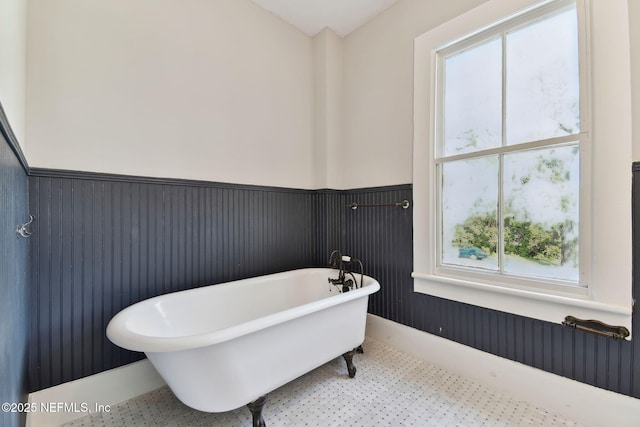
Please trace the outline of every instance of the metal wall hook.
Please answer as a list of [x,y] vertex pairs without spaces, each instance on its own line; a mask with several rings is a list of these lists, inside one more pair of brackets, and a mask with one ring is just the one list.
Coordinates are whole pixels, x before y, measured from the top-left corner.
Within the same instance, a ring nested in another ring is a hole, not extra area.
[[35,219],[33,215],[29,215],[30,219],[27,223],[18,226],[17,230],[17,234],[22,237],[26,238],[30,237],[33,233],[29,228],[32,223],[33,223]]

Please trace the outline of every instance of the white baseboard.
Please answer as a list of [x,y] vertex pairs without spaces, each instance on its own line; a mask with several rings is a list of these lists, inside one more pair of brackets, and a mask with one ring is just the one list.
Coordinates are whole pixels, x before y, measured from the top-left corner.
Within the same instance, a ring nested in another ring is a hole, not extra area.
[[387,344],[417,358],[467,378],[471,378],[517,398],[588,426],[617,427],[638,426],[640,414],[640,400],[624,395],[608,391],[503,358],[373,315],[368,315],[367,324],[367,336]]
[[[465,377],[474,379],[522,400],[589,426],[637,427],[640,411],[640,400],[604,390],[480,351],[428,333],[396,323],[374,315],[368,315],[366,335],[422,360]],[[84,416],[90,411],[107,410],[112,406],[166,385],[149,362],[145,360],[29,394],[29,404],[33,410],[27,414],[26,427],[54,427]]]
[[54,427],[87,415],[91,412],[108,411],[112,406],[164,386],[164,382],[147,359],[87,377],[35,392],[30,394],[28,401],[29,405],[26,422],[26,427]]

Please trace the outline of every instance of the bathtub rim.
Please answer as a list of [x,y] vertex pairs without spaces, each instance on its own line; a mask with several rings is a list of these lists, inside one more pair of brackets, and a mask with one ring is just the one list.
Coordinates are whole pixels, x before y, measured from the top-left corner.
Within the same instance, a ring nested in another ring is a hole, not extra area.
[[274,279],[297,272],[314,271],[323,271],[329,274],[337,273],[337,270],[329,268],[302,268],[282,272],[246,278],[222,283],[166,293],[140,301],[124,308],[113,316],[106,328],[106,335],[113,344],[128,350],[148,353],[153,352],[170,352],[194,349],[222,343],[269,327],[284,322],[339,304],[360,298],[367,297],[380,289],[379,281],[370,276],[364,275],[363,280],[364,286],[360,288],[270,314],[219,330],[191,335],[175,336],[170,337],[146,335],[131,331],[126,325],[131,313],[145,305],[155,304],[176,294],[203,290],[213,286],[231,286],[241,281]]

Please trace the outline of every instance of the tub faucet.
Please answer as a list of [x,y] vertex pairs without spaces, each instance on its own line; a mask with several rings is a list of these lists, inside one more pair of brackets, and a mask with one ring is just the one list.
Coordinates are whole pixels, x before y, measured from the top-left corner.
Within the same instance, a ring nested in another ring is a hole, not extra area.
[[349,285],[345,281],[345,273],[343,267],[343,257],[339,250],[335,250],[330,254],[329,263],[330,266],[339,270],[338,277],[337,279],[328,278],[328,282],[336,286],[342,286],[342,291],[345,292],[349,290]]
[[[334,250],[330,256],[329,262],[330,266],[339,270],[338,277],[337,279],[328,278],[328,282],[336,286],[342,286],[342,292],[347,292],[352,289],[358,287],[356,278],[352,272],[345,270],[344,263],[351,263],[355,262],[359,263],[361,276],[360,281],[360,287],[362,287],[363,270],[362,263],[359,259],[352,258],[348,256],[343,256],[338,250]],[[352,278],[347,278],[348,274]]]
[[329,265],[332,267],[341,269],[342,265],[342,256],[339,250],[335,250],[331,252],[329,260]]

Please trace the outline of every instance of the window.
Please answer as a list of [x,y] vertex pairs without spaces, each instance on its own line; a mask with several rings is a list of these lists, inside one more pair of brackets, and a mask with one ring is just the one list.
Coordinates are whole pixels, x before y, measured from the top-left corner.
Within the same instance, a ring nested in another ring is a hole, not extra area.
[[554,281],[559,285],[579,285],[580,270],[579,253],[579,232],[580,152],[589,134],[581,125],[577,13],[574,2],[565,7],[539,10],[455,44],[437,52],[438,98],[436,102],[436,155],[433,161],[437,179],[437,262],[439,267],[454,268],[526,279],[530,286],[535,286],[535,280]]
[[[414,47],[414,274],[416,291],[560,323],[567,314],[630,326],[631,301],[630,182],[631,163],[630,110],[628,56],[628,17],[624,2],[615,2],[614,11],[589,0],[492,0],[417,38]],[[622,69],[623,79],[615,83],[610,77]],[[628,177],[617,171],[627,169]]]

